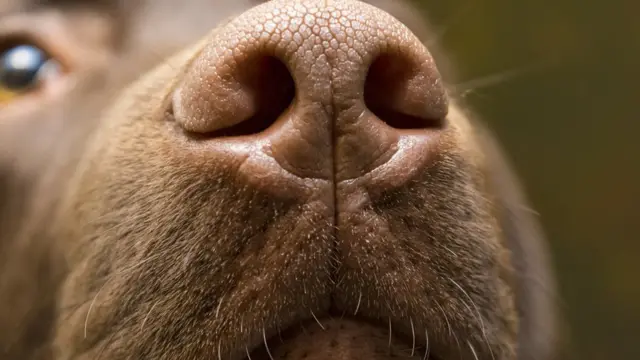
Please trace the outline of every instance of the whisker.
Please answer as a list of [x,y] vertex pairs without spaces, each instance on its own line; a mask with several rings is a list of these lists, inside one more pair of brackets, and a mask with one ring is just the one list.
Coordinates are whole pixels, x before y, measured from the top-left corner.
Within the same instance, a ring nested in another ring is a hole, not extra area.
[[140,329],[141,331],[143,330],[147,320],[149,316],[154,308],[158,303],[158,301],[156,301],[151,307],[149,311],[147,313],[141,325]]
[[533,71],[535,67],[531,66],[530,67],[514,69],[475,78],[471,80],[462,83],[452,84],[452,89],[458,96],[465,97],[471,92],[480,89],[498,85],[522,76],[526,73]]
[[99,295],[104,287],[107,283],[108,282],[105,282],[98,291],[91,302],[85,319],[84,328],[84,339],[88,338],[87,337],[87,330],[89,318],[93,307],[96,300]]
[[[485,341],[493,359],[495,360],[490,344],[487,337],[486,330],[483,319],[478,308],[473,300],[461,285],[460,285],[454,280],[450,277],[447,277],[449,281],[453,283],[463,294],[468,300],[474,308],[477,318],[480,323],[482,333]],[[465,301],[461,299],[461,300],[471,313],[474,313]]]
[[475,360],[479,360],[478,356],[475,349],[470,342],[467,341],[467,343],[472,352],[475,359]]
[[346,311],[346,307],[342,312],[340,316],[340,320],[343,320],[346,315],[347,309]]
[[446,323],[449,334],[449,336],[452,336],[453,334],[453,330],[446,314],[446,313],[440,304],[436,302],[435,304],[439,309],[443,315]]
[[443,245],[443,248],[447,251],[453,256],[455,257],[458,255],[455,252],[445,245]]
[[389,336],[388,346],[389,352],[389,353],[391,352],[392,336],[392,328],[391,319],[389,316],[388,320]]
[[219,316],[220,309],[223,301],[226,294],[224,294],[220,299],[216,308],[215,317],[218,318]]
[[356,308],[354,312],[354,316],[356,315],[359,309],[361,303],[362,297],[362,292],[360,292],[359,295],[358,302]]
[[459,357],[462,359],[462,348],[461,348],[459,340],[454,330],[453,333],[453,337],[457,345]]
[[415,330],[412,318],[410,318],[410,322],[412,333],[412,346],[411,355],[409,356],[413,357],[415,352],[416,338],[415,334]]
[[423,360],[427,360],[429,356],[429,350],[430,352],[429,344],[429,340],[428,331],[425,327],[425,333],[426,343],[425,350],[425,354],[423,358]]
[[284,343],[284,341],[282,337],[280,325],[278,322],[276,326],[277,330],[278,336],[281,343]]
[[542,216],[541,215],[540,213],[531,207],[526,204],[522,203],[521,203],[517,205],[519,209],[534,215],[538,217]]
[[266,333],[264,327],[263,327],[262,331],[263,335],[263,339],[268,356],[270,360],[274,360],[274,359],[271,353],[267,342]]
[[313,317],[321,328],[323,330],[325,330],[325,328],[321,323],[312,310],[311,313]]

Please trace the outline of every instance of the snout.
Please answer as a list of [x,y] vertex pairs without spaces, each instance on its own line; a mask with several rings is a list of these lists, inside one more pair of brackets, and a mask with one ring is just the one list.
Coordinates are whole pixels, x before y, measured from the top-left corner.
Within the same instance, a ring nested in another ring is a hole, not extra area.
[[[76,267],[64,304],[73,304],[74,297],[95,295],[82,284],[106,283],[100,291],[110,296],[99,312],[92,313],[92,323],[113,324],[82,342],[88,354],[117,354],[123,347],[144,358],[307,359],[389,359],[404,355],[420,358],[436,353],[440,358],[487,359],[513,359],[517,320],[506,280],[508,263],[484,182],[482,164],[464,116],[451,105],[433,57],[417,37],[395,17],[377,8],[355,0],[272,1],[257,6],[221,25],[198,44],[161,65],[132,86],[108,112],[74,183],[65,223],[84,225],[66,229],[61,238],[92,242],[86,260]],[[90,325],[80,310],[60,340],[63,345],[80,339]],[[123,273],[111,269],[135,268]],[[154,330],[138,334],[143,326]]]

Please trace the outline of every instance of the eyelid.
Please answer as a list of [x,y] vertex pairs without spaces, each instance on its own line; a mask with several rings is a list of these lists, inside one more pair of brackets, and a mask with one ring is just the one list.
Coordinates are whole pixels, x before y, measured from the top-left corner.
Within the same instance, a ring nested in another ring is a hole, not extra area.
[[0,48],[5,50],[7,46],[15,45],[28,44],[35,46],[41,49],[50,57],[56,60],[60,65],[63,72],[67,72],[71,68],[75,67],[75,62],[69,54],[73,46],[68,39],[67,32],[60,20],[46,14],[31,14],[27,15],[20,14],[2,18],[0,22]]
[[[109,29],[104,27],[104,17],[94,13],[86,12],[64,12],[53,10],[44,10],[38,12],[22,13],[0,17],[0,47],[10,44],[16,44],[27,43],[39,47],[59,63],[63,72],[74,72],[95,66],[99,63],[106,63],[111,55],[111,49],[109,49],[101,29]],[[94,27],[87,27],[87,19]]]

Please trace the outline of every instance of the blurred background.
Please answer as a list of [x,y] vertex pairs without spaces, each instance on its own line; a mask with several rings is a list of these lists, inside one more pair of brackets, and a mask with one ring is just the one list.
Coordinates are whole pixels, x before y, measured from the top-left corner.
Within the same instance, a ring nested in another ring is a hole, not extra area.
[[456,80],[463,88],[470,87],[465,97],[499,136],[524,183],[534,207],[540,214],[550,243],[559,282],[561,311],[568,326],[562,359],[600,360],[605,359],[640,360],[640,280],[636,277],[640,272],[640,144],[637,140],[640,128],[640,2],[628,0],[597,1],[583,0],[544,0],[526,1],[504,0],[419,0],[435,24],[438,44],[448,51],[459,72]]

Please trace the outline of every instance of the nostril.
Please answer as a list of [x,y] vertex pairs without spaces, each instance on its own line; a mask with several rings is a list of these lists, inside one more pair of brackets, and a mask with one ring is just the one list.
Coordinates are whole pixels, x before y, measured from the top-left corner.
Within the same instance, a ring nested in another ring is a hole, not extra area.
[[[224,90],[222,96],[216,97],[210,96],[210,107],[239,98],[224,96],[228,94],[233,96],[239,92],[244,94],[237,103],[228,105],[232,108],[243,109],[251,109],[247,114],[240,111],[233,111],[210,113],[204,112],[199,115],[210,115],[202,122],[207,125],[202,128],[183,126],[183,130],[188,136],[198,139],[207,139],[217,137],[245,136],[260,133],[268,129],[293,102],[295,95],[295,83],[286,65],[279,59],[273,56],[261,55],[241,62],[232,75],[233,81],[237,86],[238,91]],[[206,88],[198,88],[200,92],[208,90]],[[207,97],[206,93],[198,95]]]
[[372,112],[381,120],[391,127],[398,129],[415,129],[438,128],[443,127],[447,112],[446,106],[442,106],[444,94],[439,83],[435,84],[429,80],[434,78],[433,74],[424,73],[431,71],[432,67],[422,67],[409,59],[398,54],[384,53],[376,58],[370,67],[365,81],[364,92],[364,100],[367,107]]
[[248,119],[230,127],[217,130],[208,135],[215,137],[251,135],[262,132],[271,126],[279,117],[290,106],[294,99],[295,95],[295,83],[289,71],[284,63],[275,57],[269,56],[265,56],[255,60],[254,64],[247,64],[250,70],[246,72],[244,81],[248,91],[255,93],[255,113]]

